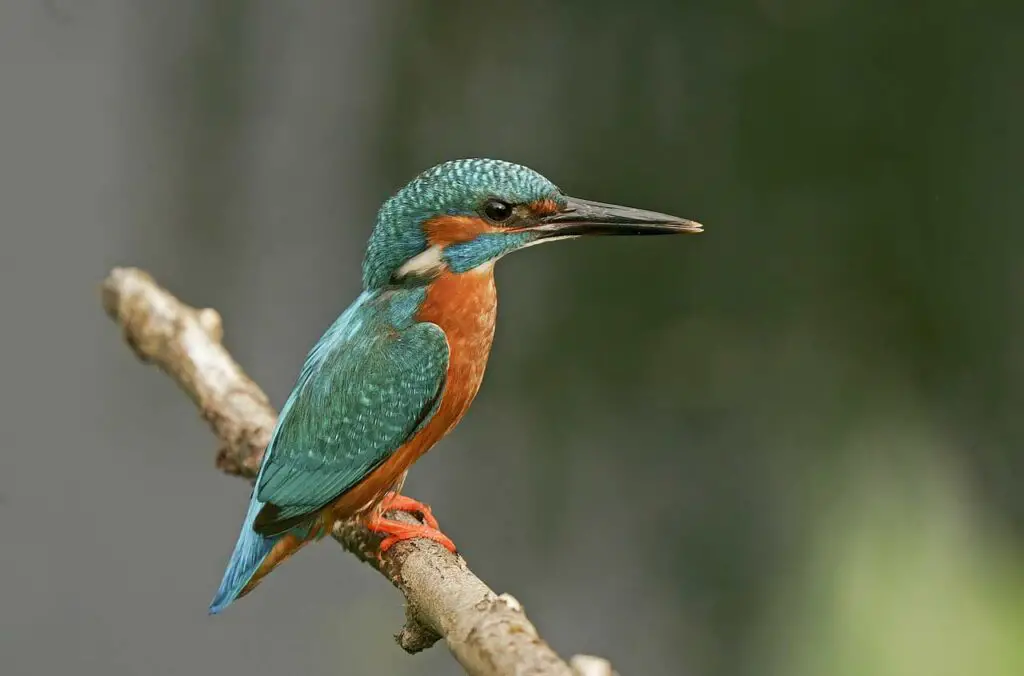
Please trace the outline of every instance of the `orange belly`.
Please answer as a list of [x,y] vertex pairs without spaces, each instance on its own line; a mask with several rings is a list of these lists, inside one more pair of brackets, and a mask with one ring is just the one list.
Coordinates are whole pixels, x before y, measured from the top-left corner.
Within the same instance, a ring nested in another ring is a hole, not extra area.
[[428,287],[425,303],[415,319],[437,324],[445,332],[449,346],[449,362],[444,390],[438,410],[425,426],[386,460],[357,484],[320,512],[308,538],[303,539],[289,532],[281,537],[239,596],[247,595],[274,568],[309,542],[328,534],[336,521],[369,516],[387,492],[400,483],[409,467],[452,429],[461,419],[477,394],[482,381],[493,338],[496,313],[496,291],[492,272],[489,268],[484,271],[472,271],[461,274],[444,273]]
[[414,436],[358,484],[337,499],[328,509],[332,518],[338,520],[369,514],[382,497],[398,483],[412,464],[450,431],[461,419],[477,394],[482,381],[493,339],[496,313],[496,292],[492,269],[473,271],[461,274],[444,273],[428,287],[424,304],[415,319],[436,324],[445,332],[449,346],[449,361],[445,386],[439,408],[427,424]]

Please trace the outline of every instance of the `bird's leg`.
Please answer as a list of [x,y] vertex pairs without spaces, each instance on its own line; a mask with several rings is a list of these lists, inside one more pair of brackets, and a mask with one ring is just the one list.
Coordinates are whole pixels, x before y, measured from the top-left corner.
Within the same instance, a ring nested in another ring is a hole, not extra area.
[[380,507],[380,513],[383,514],[390,511],[401,511],[419,515],[424,523],[431,528],[438,529],[439,525],[429,506],[410,497],[402,495],[396,492],[388,492],[382,501]]
[[[381,555],[399,541],[418,538],[430,539],[440,544],[453,553],[457,552],[454,543],[439,530],[438,523],[428,506],[410,497],[401,495],[396,492],[388,492],[367,523],[368,530],[386,535],[379,545]],[[397,510],[420,515],[424,524],[412,524],[385,518],[384,513]]]

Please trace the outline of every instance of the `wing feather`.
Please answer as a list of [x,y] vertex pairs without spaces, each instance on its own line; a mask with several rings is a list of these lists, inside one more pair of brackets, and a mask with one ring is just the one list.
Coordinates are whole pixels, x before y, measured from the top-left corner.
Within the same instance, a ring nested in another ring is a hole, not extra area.
[[421,322],[394,322],[394,313],[381,300],[372,298],[354,305],[328,331],[309,354],[297,384],[281,413],[256,484],[256,498],[267,504],[254,523],[254,530],[265,536],[283,532],[344,494],[389,457],[434,414],[442,396],[450,351],[445,334],[436,324]]

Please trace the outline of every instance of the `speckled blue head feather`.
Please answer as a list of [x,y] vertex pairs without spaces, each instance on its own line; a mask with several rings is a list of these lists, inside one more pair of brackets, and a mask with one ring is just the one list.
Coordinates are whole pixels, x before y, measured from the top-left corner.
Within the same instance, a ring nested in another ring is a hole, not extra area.
[[495,198],[514,204],[561,198],[560,190],[548,179],[528,167],[504,161],[488,159],[462,159],[442,163],[423,172],[383,204],[379,211],[363,265],[363,287],[369,290],[387,285],[392,275],[403,263],[425,250],[428,246],[423,226],[428,219],[442,215],[466,215],[475,213],[488,198]]

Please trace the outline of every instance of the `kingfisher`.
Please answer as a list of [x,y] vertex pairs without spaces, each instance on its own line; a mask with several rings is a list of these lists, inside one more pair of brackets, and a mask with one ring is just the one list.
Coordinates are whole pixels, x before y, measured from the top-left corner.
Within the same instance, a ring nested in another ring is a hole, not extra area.
[[[494,335],[497,299],[493,268],[502,255],[537,244],[594,235],[654,235],[702,232],[700,223],[665,214],[569,197],[540,173],[519,164],[489,159],[464,159],[446,162],[425,171],[384,202],[377,215],[362,267],[362,292],[313,346],[283,407],[264,454],[239,537],[209,611],[214,615],[253,589],[272,570],[306,544],[324,538],[338,521],[357,519],[383,537],[378,548],[382,554],[402,539],[427,538],[455,553],[455,545],[441,531],[428,506],[400,493],[410,466],[458,424],[481,386]],[[419,525],[385,517],[394,510],[417,514]]]

